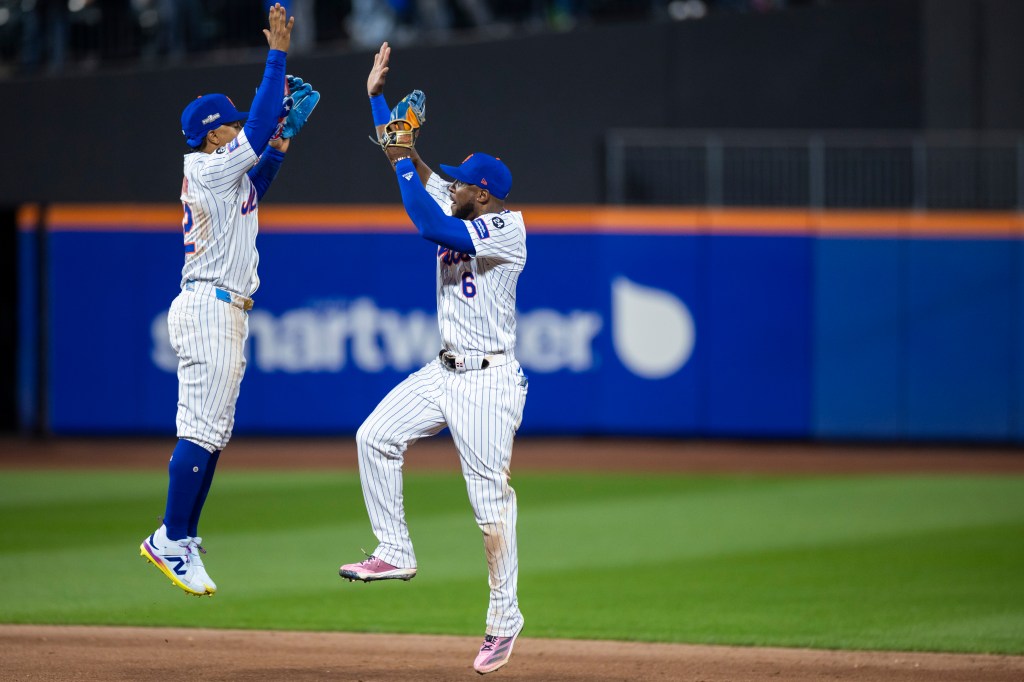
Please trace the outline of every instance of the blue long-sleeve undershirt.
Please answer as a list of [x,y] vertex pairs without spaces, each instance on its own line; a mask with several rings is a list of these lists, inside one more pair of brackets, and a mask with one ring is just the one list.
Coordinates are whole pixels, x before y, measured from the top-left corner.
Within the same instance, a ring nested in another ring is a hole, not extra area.
[[390,121],[390,112],[383,94],[379,94],[370,98],[371,110],[375,127],[385,125]]
[[440,245],[470,255],[476,255],[475,247],[463,220],[446,215],[422,185],[414,164],[410,159],[402,159],[396,165],[396,175],[406,211],[423,238]]
[[262,199],[270,185],[276,176],[285,157],[284,153],[272,147],[268,147],[262,155],[257,165],[250,170],[247,174],[256,190],[258,201]]
[[268,55],[263,79],[251,104],[249,115],[244,127],[246,138],[257,155],[262,155],[277,124],[277,120],[281,112],[284,93],[286,62],[286,52],[271,49]]

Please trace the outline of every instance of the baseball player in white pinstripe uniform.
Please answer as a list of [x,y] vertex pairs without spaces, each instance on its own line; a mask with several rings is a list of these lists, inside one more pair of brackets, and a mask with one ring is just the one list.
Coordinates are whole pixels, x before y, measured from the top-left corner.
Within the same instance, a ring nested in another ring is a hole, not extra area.
[[253,305],[251,297],[258,287],[256,240],[259,202],[276,175],[293,137],[318,101],[320,95],[300,79],[285,75],[285,65],[294,19],[287,19],[285,9],[278,3],[269,10],[269,30],[264,30],[270,48],[263,77],[249,112],[239,112],[225,94],[207,94],[191,102],[182,113],[182,131],[191,150],[184,158],[184,178],[181,191],[185,260],[181,278],[181,292],[169,307],[168,324],[171,343],[179,359],[178,374],[177,443],[169,463],[169,485],[163,524],[141,543],[140,554],[189,595],[212,595],[218,590],[202,562],[198,524],[220,454],[231,437],[236,403],[245,367],[244,346],[248,333],[248,311]]
[[[509,484],[513,440],[521,421],[527,393],[527,380],[516,358],[516,285],[526,261],[526,234],[522,214],[503,207],[511,186],[512,176],[503,162],[486,154],[474,153],[458,167],[440,166],[455,181],[450,183],[431,171],[411,145],[383,147],[394,166],[405,209],[423,237],[436,244],[437,311],[443,346],[439,356],[391,390],[358,429],[357,442],[362,488],[373,532],[380,541],[370,558],[340,567],[340,575],[350,580],[411,579],[417,573],[417,563],[404,513],[402,467],[407,446],[448,426],[458,451],[469,496],[483,538],[489,573],[490,596],[485,639],[473,665],[481,675],[505,665],[524,623],[517,597],[516,493]],[[382,93],[391,51],[386,42],[377,54],[367,84],[379,137],[396,114],[421,125],[424,115],[424,95],[418,91],[409,97],[419,101],[410,116],[408,97],[390,113]]]

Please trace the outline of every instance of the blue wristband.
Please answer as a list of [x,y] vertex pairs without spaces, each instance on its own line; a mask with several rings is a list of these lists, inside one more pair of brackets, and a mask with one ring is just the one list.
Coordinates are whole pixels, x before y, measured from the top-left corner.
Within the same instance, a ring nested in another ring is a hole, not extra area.
[[379,126],[386,125],[390,120],[390,110],[382,93],[370,98],[371,109],[375,126]]

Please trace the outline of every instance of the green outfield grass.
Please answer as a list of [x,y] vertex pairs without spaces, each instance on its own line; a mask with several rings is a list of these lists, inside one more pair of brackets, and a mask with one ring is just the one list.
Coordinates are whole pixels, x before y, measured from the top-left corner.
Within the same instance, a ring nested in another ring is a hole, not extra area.
[[[512,481],[519,494],[520,598],[529,636],[731,644],[1024,654],[1024,476],[868,476],[823,477],[582,474],[519,474]],[[337,567],[374,548],[356,474],[349,472],[238,472],[225,468],[218,475],[203,521],[207,567],[221,589],[215,598],[189,598],[138,556],[138,543],[159,524],[166,482],[163,472],[0,472],[0,622],[332,630],[481,635],[488,592],[482,544],[458,473],[411,473],[406,480],[406,505],[421,572],[412,582],[348,583],[337,577]]]

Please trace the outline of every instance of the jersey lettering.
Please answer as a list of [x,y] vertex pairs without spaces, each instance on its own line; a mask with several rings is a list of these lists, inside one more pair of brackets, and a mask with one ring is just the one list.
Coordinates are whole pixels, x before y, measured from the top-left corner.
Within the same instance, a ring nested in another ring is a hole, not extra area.
[[437,258],[447,265],[457,264],[461,262],[468,262],[472,259],[471,255],[451,250],[449,247],[438,246]]
[[462,276],[462,292],[466,298],[473,298],[476,294],[477,290],[474,280],[474,276],[472,272],[465,272]]
[[250,190],[250,192],[246,200],[242,202],[241,211],[241,215],[246,215],[256,209],[257,193],[254,185]]
[[[182,222],[183,233],[186,239],[193,228],[194,220],[191,208],[186,202],[182,202],[184,211],[184,214]],[[195,242],[190,242],[186,241],[184,244],[184,249],[186,254],[193,254],[196,250]]]

